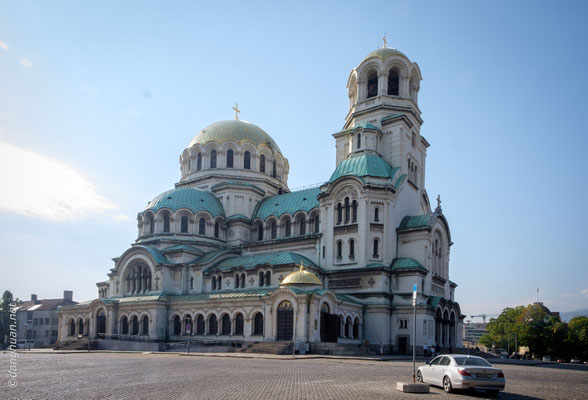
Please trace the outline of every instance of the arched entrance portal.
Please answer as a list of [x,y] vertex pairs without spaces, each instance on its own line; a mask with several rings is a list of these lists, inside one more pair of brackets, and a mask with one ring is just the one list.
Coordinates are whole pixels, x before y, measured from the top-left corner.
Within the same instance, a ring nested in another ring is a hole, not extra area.
[[292,304],[288,301],[284,301],[278,306],[277,319],[277,341],[291,341],[293,337],[293,308]]
[[97,313],[96,318],[96,337],[100,339],[100,338],[104,338],[106,331],[106,317],[103,309],[99,309]]
[[330,313],[329,305],[326,303],[321,304],[320,325],[320,332],[321,342],[337,342],[338,333],[339,327],[338,319],[337,315],[331,314]]

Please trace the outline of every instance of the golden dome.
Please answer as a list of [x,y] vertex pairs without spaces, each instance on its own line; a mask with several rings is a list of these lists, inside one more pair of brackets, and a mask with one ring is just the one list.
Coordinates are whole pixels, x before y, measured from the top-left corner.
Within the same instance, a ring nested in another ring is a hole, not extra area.
[[308,271],[304,270],[303,263],[301,259],[300,266],[300,270],[289,274],[282,281],[280,285],[286,286],[305,285],[305,286],[314,285],[322,286],[322,283],[316,275]]

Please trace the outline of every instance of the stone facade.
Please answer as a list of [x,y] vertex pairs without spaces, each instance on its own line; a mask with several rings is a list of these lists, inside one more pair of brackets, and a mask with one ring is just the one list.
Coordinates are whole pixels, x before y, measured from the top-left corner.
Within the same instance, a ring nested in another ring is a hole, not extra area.
[[[347,83],[350,107],[342,130],[334,134],[337,166],[330,179],[319,186],[292,192],[287,185],[289,163],[274,140],[258,126],[238,120],[216,122],[200,131],[180,156],[181,179],[173,189],[158,196],[138,215],[138,240],[114,262],[107,281],[98,283],[99,299],[60,310],[60,341],[75,340],[72,321],[88,320],[89,336],[111,340],[173,343],[187,338],[230,345],[262,341],[297,341],[309,349],[320,342],[361,343],[389,352],[408,352],[416,322],[416,344],[461,347],[463,314],[454,298],[456,285],[449,279],[450,231],[439,200],[433,211],[425,187],[425,158],[429,144],[420,131],[422,121],[418,101],[420,67],[396,49],[383,48],[369,54],[351,73]],[[321,287],[280,287],[281,280],[299,267],[300,261],[323,282]],[[413,321],[412,288],[418,286],[416,321]]]

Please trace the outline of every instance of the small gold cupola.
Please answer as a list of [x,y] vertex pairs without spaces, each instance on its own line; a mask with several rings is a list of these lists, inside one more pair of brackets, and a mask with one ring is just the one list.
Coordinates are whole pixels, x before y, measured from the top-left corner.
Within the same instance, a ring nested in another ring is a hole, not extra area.
[[322,286],[320,279],[316,275],[311,272],[304,270],[303,262],[301,259],[299,271],[292,272],[283,279],[279,287],[283,287],[314,286]]

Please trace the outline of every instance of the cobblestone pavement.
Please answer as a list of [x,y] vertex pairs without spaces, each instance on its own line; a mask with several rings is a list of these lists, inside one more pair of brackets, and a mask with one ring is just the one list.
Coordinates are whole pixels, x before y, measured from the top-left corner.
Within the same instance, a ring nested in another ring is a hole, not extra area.
[[[201,356],[182,356],[177,354],[109,353],[49,354],[19,353],[17,366],[18,386],[13,388],[8,387],[9,355],[4,353],[0,355],[3,379],[0,399],[240,399],[400,399],[415,398],[446,399],[487,398],[483,392],[446,394],[438,388],[432,388],[429,395],[404,394],[395,390],[396,382],[411,380],[412,363],[404,361],[369,361],[348,359],[344,360],[333,359],[241,358]],[[588,370],[572,370],[513,365],[501,365],[507,377],[507,390],[498,397],[505,399],[588,399]]]

